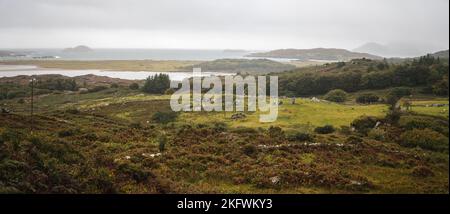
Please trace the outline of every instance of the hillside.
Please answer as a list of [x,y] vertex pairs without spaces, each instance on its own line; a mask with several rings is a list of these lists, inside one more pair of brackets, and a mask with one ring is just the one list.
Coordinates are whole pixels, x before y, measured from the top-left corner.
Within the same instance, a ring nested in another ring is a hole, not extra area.
[[[449,50],[444,50],[429,54],[429,56],[431,56],[435,58],[440,58],[440,59],[448,62],[449,58]],[[398,64],[406,62],[411,62],[411,61],[419,59],[421,57],[414,57],[412,58],[389,58],[386,60],[390,63],[393,63]]]
[[433,57],[446,58],[448,59],[449,57],[449,50],[445,50],[441,51],[431,54]]
[[254,53],[247,56],[252,57],[259,57],[282,58],[286,58],[304,60],[320,60],[341,61],[348,61],[352,59],[360,58],[377,59],[382,59],[381,57],[369,54],[356,52],[352,52],[344,49],[324,48],[316,48],[314,49],[283,49],[275,50],[267,52],[259,53]]
[[385,44],[381,44],[373,42],[370,42],[363,45],[352,50],[352,51],[372,54],[385,57],[411,57],[423,55],[432,51],[429,51],[439,47],[437,47],[424,43],[416,43],[398,42],[394,42]]
[[[428,98],[424,100],[412,100],[413,105],[412,112],[402,114],[396,124],[385,118],[388,106],[383,103],[364,105],[351,103],[339,104],[299,97],[293,105],[288,98],[282,100],[284,104],[279,106],[279,119],[273,123],[258,123],[258,112],[240,112],[246,116],[242,119],[232,119],[234,112],[182,112],[175,114],[171,111],[169,96],[150,94],[124,87],[94,88],[83,92],[60,90],[47,83],[59,83],[55,81],[44,81],[37,85],[40,89],[34,98],[35,104],[35,116],[30,121],[29,87],[25,88],[25,97],[12,97],[10,92],[20,86],[14,84],[0,85],[0,94],[7,86],[8,96],[0,96],[3,111],[0,115],[0,155],[3,159],[0,163],[0,193],[227,193],[448,193],[448,107],[425,107],[437,103],[448,104],[448,100]],[[326,132],[320,131],[323,125],[332,125],[331,131]],[[154,115],[174,116],[164,121]],[[377,129],[373,128],[379,120],[381,124]]]
[[4,51],[0,50],[0,57],[4,57],[13,56],[14,54],[14,52],[8,51]]
[[246,59],[220,59],[212,61],[200,63],[195,65],[186,67],[187,70],[191,70],[194,67],[200,67],[203,71],[220,72],[228,72],[246,74],[261,74],[273,72],[280,72],[295,69],[297,66],[285,64],[278,62],[270,60],[264,59],[254,59],[250,60]]

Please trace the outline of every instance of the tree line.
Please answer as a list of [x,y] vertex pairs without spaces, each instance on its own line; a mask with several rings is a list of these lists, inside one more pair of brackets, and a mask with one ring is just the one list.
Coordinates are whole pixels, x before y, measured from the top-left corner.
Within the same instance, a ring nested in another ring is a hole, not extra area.
[[[410,87],[416,87],[420,86],[424,87],[423,93],[432,93],[438,95],[448,95],[448,78],[449,71],[448,62],[432,56],[427,55],[406,63],[398,65],[390,65],[385,62],[367,60],[364,66],[357,69],[350,69],[353,67],[341,62],[336,64],[335,68],[324,72],[298,71],[279,74],[279,86],[280,94],[290,96],[303,96],[324,94],[333,89],[341,89],[347,92],[353,92],[366,89],[380,89],[403,86]],[[348,62],[346,64],[351,64],[353,62]]]

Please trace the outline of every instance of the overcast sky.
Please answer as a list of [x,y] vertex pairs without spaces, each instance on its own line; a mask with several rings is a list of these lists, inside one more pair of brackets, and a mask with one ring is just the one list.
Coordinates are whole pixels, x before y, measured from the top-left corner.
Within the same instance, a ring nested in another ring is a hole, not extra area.
[[97,48],[166,48],[211,49],[226,48],[259,50],[285,48],[301,48],[330,47],[352,49],[368,42],[375,42],[383,44],[413,44],[424,49],[435,50],[447,49],[449,45],[449,0],[443,0],[128,0],[124,1],[114,0],[0,0],[0,48],[62,48],[82,44]]

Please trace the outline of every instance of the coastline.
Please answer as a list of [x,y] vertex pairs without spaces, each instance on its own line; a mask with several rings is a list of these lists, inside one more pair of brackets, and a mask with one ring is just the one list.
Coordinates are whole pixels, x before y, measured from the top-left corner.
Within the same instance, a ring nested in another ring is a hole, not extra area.
[[118,72],[123,71],[144,72],[148,71],[167,72],[181,72],[188,71],[187,67],[195,65],[205,61],[185,60],[101,60],[97,61],[77,60],[6,60],[4,61],[0,61],[0,65],[18,65],[25,66],[32,65],[36,66],[40,68],[55,69],[80,70],[90,70],[95,69],[109,71],[116,71]]

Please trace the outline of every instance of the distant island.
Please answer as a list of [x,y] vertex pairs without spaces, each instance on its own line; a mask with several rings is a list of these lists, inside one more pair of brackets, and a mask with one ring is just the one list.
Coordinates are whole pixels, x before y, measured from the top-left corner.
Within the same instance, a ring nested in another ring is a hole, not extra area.
[[249,52],[243,49],[224,49],[223,52],[226,53],[242,53]]
[[64,49],[63,52],[89,52],[93,51],[92,49],[87,46],[81,45],[78,46]]
[[313,49],[282,49],[274,50],[267,52],[257,53],[253,53],[246,56],[251,57],[260,57],[279,58],[283,58],[303,60],[305,61],[310,60],[319,60],[342,61],[347,61],[358,58],[377,59],[382,59],[382,57],[365,53],[353,52],[344,49],[326,48],[315,48]]

